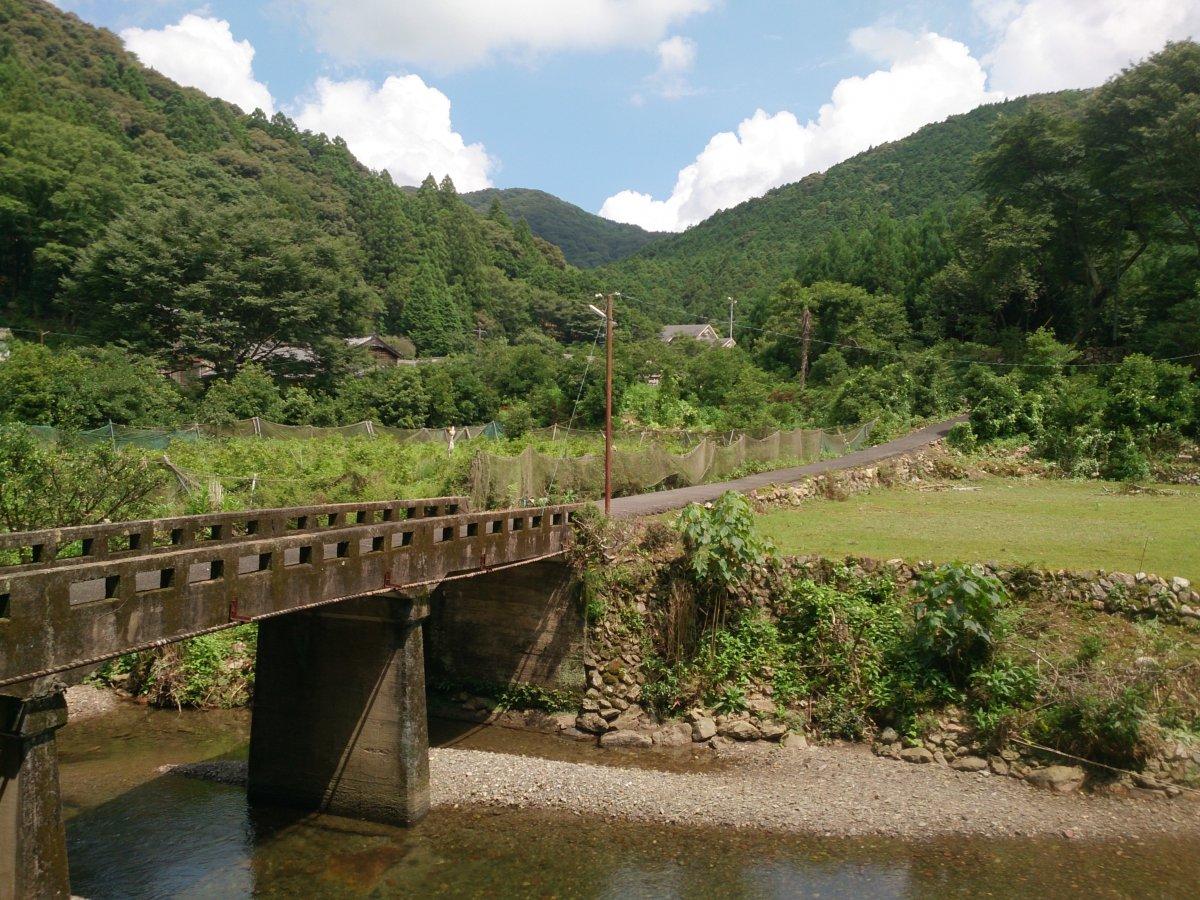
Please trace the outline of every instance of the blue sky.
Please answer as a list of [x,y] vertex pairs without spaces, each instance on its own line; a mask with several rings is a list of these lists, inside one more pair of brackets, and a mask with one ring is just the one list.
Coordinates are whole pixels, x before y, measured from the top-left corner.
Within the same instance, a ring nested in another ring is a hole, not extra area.
[[267,103],[315,129],[342,133],[361,160],[404,181],[418,180],[422,171],[450,172],[462,186],[538,187],[611,217],[659,228],[682,229],[716,210],[828,166],[871,145],[900,137],[927,123],[1005,96],[1095,84],[1170,40],[1200,33],[1200,0],[928,0],[900,3],[848,0],[840,3],[755,0],[335,0],[210,0],[202,5],[176,0],[57,0],[59,5],[120,34],[144,61],[174,78],[245,106]]

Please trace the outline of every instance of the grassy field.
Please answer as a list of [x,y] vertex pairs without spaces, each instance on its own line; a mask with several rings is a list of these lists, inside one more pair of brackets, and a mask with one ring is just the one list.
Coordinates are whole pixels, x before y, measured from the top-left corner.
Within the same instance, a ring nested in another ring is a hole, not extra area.
[[1129,572],[1146,571],[1169,577],[1179,575],[1200,583],[1200,488],[1172,487],[1166,495],[1128,494],[1117,484],[1055,480],[991,479],[950,484],[936,490],[910,488],[881,489],[843,501],[813,500],[796,508],[772,511],[758,518],[760,531],[788,554],[856,555],[884,559],[990,561],[1031,565],[1040,568],[1103,569]]

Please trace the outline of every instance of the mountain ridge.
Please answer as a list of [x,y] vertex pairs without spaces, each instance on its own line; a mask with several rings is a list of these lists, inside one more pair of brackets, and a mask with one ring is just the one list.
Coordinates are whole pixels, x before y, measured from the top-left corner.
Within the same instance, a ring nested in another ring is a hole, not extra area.
[[533,234],[559,247],[568,262],[581,268],[591,268],[625,258],[650,243],[664,236],[662,232],[650,232],[635,225],[617,222],[601,217],[546,191],[534,188],[489,188],[460,195],[465,202],[480,213],[487,213],[494,200],[498,199],[506,215],[513,220],[525,219]]
[[994,124],[1002,117],[1017,114],[1031,103],[1076,105],[1087,91],[1064,91],[981,105],[971,111],[926,125],[902,139],[873,147],[837,164],[716,213],[687,230],[658,238],[631,256],[599,268],[595,274],[623,292],[640,298],[647,307],[677,314],[687,310],[699,318],[720,316],[728,295],[762,296],[792,273],[802,253],[813,248],[836,232],[850,230],[885,212],[901,220],[917,217],[936,205],[949,207],[973,194],[973,158],[989,145]]

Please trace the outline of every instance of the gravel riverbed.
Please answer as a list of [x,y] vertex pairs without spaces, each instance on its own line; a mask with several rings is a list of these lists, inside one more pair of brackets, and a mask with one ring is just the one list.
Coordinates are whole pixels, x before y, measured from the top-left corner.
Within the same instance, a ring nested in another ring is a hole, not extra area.
[[[724,751],[732,763],[719,771],[673,772],[645,768],[558,761],[539,757],[439,747],[430,751],[432,805],[451,808],[492,807],[551,810],[582,816],[687,825],[760,829],[830,836],[883,836],[927,838],[951,835],[1014,836],[1058,835],[1069,838],[1092,839],[1161,834],[1200,836],[1200,804],[1189,794],[1172,801],[1079,794],[1062,796],[1036,789],[1016,779],[885,760],[856,745],[835,745],[793,749],[762,745],[736,745]],[[166,771],[230,783],[245,783],[245,763],[221,761],[166,767]]]
[[1104,838],[1156,833],[1200,833],[1200,803],[1187,796],[1171,801],[1077,794],[1062,796],[1040,791],[1016,779],[880,759],[861,746],[834,745],[792,750],[761,745],[732,747],[739,764],[715,773],[676,773],[555,761],[466,750],[436,749],[431,752],[432,793],[434,806],[494,805],[567,811],[582,815],[679,824],[767,829],[835,836],[874,835],[916,838],[959,834],[1023,836],[1052,834],[1080,838]]

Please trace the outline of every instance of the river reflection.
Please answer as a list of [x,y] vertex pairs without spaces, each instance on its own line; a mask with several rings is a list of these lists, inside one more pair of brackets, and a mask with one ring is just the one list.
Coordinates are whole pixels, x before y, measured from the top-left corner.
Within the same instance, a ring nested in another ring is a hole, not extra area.
[[327,816],[308,816],[248,807],[242,788],[154,773],[164,763],[244,755],[246,718],[240,715],[184,715],[138,712],[71,726],[63,732],[63,789],[67,804],[73,890],[86,897],[386,897],[390,896],[656,898],[1084,896],[1190,897],[1200,884],[1200,849],[1194,840],[1089,844],[1061,839],[897,841],[813,839],[754,832],[613,823],[572,815],[484,809],[436,810],[415,829],[395,829]]

